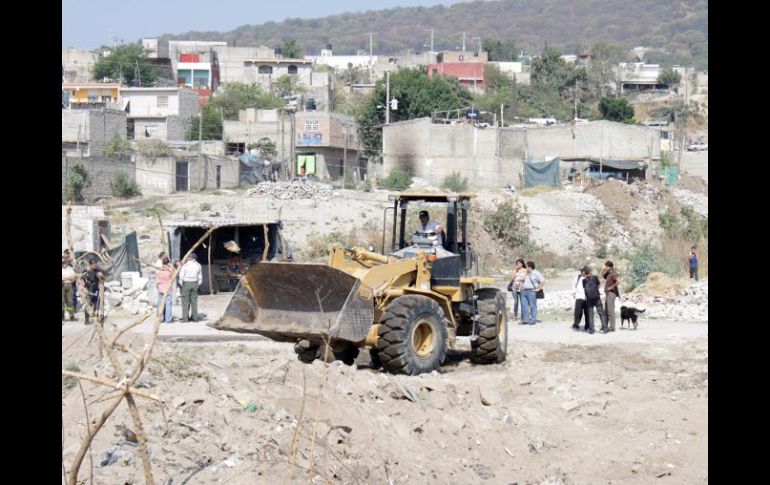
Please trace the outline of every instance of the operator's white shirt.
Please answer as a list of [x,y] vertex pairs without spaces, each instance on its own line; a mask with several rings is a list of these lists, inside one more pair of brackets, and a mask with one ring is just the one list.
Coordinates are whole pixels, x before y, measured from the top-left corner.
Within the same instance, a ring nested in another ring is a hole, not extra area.
[[443,245],[443,232],[438,232],[437,229],[442,226],[434,220],[430,220],[424,227],[420,224],[417,228],[417,232],[429,233],[430,232],[435,232],[437,233],[435,237],[438,245],[440,246]]

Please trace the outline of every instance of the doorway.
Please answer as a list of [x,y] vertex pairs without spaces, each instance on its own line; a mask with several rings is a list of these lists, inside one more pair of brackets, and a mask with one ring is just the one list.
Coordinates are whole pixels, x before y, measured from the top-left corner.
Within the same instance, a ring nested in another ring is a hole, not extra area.
[[176,161],[176,191],[189,191],[189,162],[185,161]]

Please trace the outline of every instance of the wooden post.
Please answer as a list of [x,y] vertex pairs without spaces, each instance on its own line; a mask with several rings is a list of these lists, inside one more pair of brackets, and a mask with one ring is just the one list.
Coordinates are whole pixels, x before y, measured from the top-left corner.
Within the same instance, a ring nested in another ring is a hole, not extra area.
[[209,285],[210,295],[213,295],[213,290],[212,269],[212,262],[211,257],[212,249],[211,251],[212,243],[212,235],[210,232],[208,240],[208,271]]

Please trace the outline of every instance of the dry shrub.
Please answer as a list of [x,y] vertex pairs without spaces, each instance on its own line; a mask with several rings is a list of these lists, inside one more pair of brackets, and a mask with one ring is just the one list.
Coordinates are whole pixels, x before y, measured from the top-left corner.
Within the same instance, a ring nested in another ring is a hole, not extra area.
[[[303,260],[311,261],[318,260],[322,260],[328,256],[329,252],[329,246],[332,244],[340,244],[344,247],[361,247],[365,248],[374,247],[375,251],[380,251],[382,242],[382,229],[378,223],[374,220],[368,220],[363,225],[354,227],[346,234],[340,231],[334,231],[324,234],[315,234],[308,237],[305,247],[300,253]],[[389,248],[389,242],[388,233],[386,233],[386,252]]]
[[[689,254],[692,244],[688,241],[680,237],[674,238],[668,237],[664,237],[661,244],[661,253],[671,255],[682,262],[686,275],[689,276]],[[708,274],[708,239],[701,239],[696,246],[696,251],[698,259],[698,274],[699,278],[705,278]]]

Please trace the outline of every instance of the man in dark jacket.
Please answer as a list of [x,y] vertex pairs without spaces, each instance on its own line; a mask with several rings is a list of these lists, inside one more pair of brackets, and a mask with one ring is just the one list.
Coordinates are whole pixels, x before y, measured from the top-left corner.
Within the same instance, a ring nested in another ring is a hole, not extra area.
[[593,321],[594,315],[594,307],[599,313],[602,332],[606,333],[607,325],[607,316],[601,301],[599,290],[600,282],[597,276],[593,275],[590,267],[584,267],[585,276],[582,283],[585,293],[585,304],[587,308],[586,323],[586,329],[588,333],[594,334],[594,325]]
[[84,283],[88,299],[91,308],[89,313],[88,304],[84,305],[85,309],[85,323],[86,325],[90,324],[90,314],[97,315],[99,307],[99,288],[100,282],[104,280],[103,274],[97,269],[97,260],[92,258],[88,262],[88,268],[81,277]]
[[606,301],[605,308],[609,323],[609,327],[604,331],[611,332],[615,332],[615,302],[620,296],[618,287],[620,282],[620,278],[618,274],[614,269],[614,265],[612,261],[606,261],[601,275],[605,278],[605,297]]

